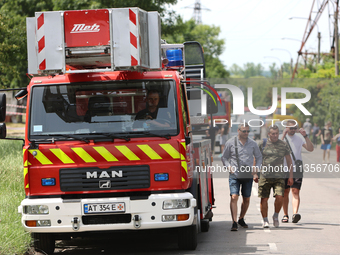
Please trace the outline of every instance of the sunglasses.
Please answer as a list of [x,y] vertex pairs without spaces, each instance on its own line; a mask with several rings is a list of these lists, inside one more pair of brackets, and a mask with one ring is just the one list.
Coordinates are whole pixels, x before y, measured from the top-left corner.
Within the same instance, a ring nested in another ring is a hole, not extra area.
[[290,130],[296,130],[298,128],[296,127],[290,127]]
[[238,129],[243,133],[250,133],[250,130],[242,130]]

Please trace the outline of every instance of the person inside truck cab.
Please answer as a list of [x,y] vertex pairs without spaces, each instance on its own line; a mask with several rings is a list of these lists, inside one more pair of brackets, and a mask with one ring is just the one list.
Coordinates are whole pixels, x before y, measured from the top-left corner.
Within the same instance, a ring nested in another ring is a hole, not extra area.
[[146,120],[151,126],[160,127],[170,127],[171,116],[170,112],[167,111],[163,114],[159,114],[159,110],[160,94],[157,90],[149,90],[147,94],[146,103],[146,108],[140,111],[136,114],[135,120]]

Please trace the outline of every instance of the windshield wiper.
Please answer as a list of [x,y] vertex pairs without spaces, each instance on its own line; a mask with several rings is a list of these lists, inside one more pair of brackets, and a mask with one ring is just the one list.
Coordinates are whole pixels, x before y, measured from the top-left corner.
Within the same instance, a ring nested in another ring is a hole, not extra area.
[[139,132],[133,132],[130,134],[144,134],[146,135],[159,137],[166,138],[168,141],[171,137],[172,136],[168,133],[169,134],[159,134],[148,131],[143,131]]
[[91,133],[91,135],[101,135],[114,139],[124,139],[126,141],[130,141],[130,137],[128,137],[125,135],[118,135],[111,133]]
[[[64,134],[49,134],[48,136],[52,137],[52,140],[54,136],[60,136],[58,137],[62,136],[60,137],[72,138],[72,139],[84,141],[84,142],[89,143],[89,140],[85,138],[77,136],[78,135]],[[60,140],[59,138],[58,140]]]

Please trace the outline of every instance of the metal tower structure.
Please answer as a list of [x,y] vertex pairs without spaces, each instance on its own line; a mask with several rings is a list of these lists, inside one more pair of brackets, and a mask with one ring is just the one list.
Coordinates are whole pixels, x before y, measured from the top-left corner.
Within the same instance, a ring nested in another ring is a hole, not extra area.
[[194,19],[196,24],[202,24],[202,17],[201,10],[205,10],[209,11],[211,10],[205,7],[202,7],[200,0],[196,0],[195,3],[185,7],[186,8],[190,8],[194,10],[193,15],[193,19]]
[[[338,54],[339,48],[338,50],[339,45],[338,40],[338,16],[339,0],[323,0],[320,4],[318,0],[317,11],[313,11],[315,2],[315,0],[313,0],[312,6],[310,12],[308,19],[303,37],[301,43],[300,49],[299,49],[295,67],[291,79],[291,83],[294,78],[297,71],[300,54],[303,58],[303,54],[305,54],[305,62],[307,59],[307,53],[304,53],[302,51],[310,35],[311,34],[327,4],[331,3],[334,10],[334,16],[329,14],[329,19],[335,19],[332,21],[330,20],[330,27],[332,23],[334,27],[333,32],[331,47],[331,51],[334,52],[335,60],[336,71],[336,75],[339,75],[338,64]],[[314,15],[312,14],[317,13]]]

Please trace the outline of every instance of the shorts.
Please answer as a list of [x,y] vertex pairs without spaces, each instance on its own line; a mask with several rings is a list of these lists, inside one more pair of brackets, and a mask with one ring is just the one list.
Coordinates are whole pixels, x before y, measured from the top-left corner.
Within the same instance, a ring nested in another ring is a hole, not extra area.
[[230,196],[233,195],[239,195],[240,188],[241,184],[242,186],[241,190],[242,196],[247,198],[251,196],[252,185],[253,183],[253,179],[239,179],[235,177],[229,177]]
[[295,188],[299,190],[301,189],[302,182],[302,178],[293,178],[294,181],[292,186],[288,186],[288,178],[286,178],[285,181],[285,189],[291,188]]
[[227,137],[229,136],[225,135],[221,135],[220,138],[220,145],[225,145],[226,141],[227,143]]
[[331,144],[322,144],[321,147],[322,150],[330,150],[331,148]]
[[277,195],[284,197],[285,183],[285,178],[269,178],[267,179],[261,176],[259,180],[258,187],[258,197],[263,198],[269,198],[271,189],[272,187],[274,192],[273,196],[275,197]]

